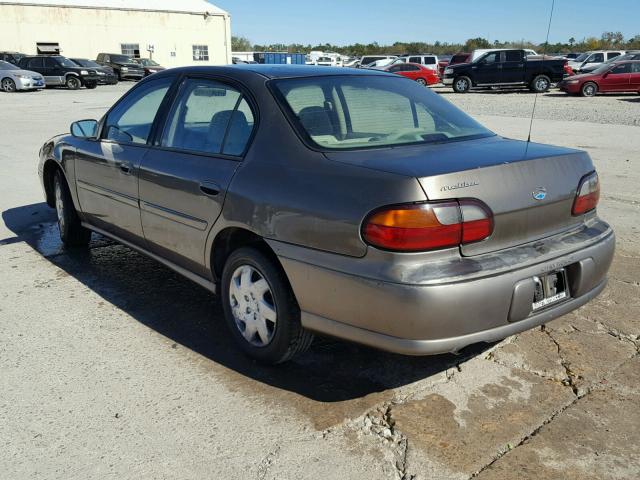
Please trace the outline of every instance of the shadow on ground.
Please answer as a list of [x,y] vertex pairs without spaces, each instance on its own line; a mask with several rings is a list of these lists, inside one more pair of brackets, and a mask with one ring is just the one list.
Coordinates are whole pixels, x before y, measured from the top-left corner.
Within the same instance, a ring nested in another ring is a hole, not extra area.
[[470,346],[458,355],[443,355],[427,357],[409,357],[386,353],[344,342],[327,339],[317,339],[309,352],[294,361],[275,367],[264,366],[248,359],[235,348],[223,320],[221,306],[212,294],[154,261],[126,247],[94,234],[89,249],[65,250],[60,243],[54,211],[42,203],[9,209],[3,212],[2,217],[6,225],[17,236],[0,241],[0,246],[25,241],[45,258],[94,291],[107,301],[130,315],[138,321],[175,342],[196,352],[213,361],[252,379],[278,388],[297,393],[315,401],[336,402],[355,399],[411,383],[450,368],[488,348],[487,344]]

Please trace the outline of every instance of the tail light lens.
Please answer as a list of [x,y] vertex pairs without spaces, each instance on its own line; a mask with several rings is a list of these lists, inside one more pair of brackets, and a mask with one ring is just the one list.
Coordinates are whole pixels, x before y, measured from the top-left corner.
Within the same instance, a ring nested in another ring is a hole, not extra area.
[[409,252],[431,250],[454,247],[462,244],[480,241],[490,236],[493,230],[493,219],[490,210],[480,202],[473,200],[437,202],[386,207],[372,213],[363,223],[363,236],[366,242],[374,246],[388,250]]
[[598,176],[596,172],[592,172],[581,179],[574,202],[572,210],[572,214],[575,216],[580,215],[595,209],[599,201],[600,193],[600,185]]
[[567,62],[565,62],[564,65],[564,71],[567,75],[572,76],[574,75],[573,69],[571,68]]

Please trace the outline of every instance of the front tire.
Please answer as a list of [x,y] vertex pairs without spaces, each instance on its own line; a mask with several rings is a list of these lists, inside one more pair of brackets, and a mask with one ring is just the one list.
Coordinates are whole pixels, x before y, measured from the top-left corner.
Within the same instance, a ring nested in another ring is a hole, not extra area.
[[81,225],[80,220],[73,204],[68,186],[62,173],[58,170],[55,174],[54,179],[54,197],[60,235],[61,240],[66,247],[87,246],[91,237],[91,231]]
[[246,355],[265,363],[275,364],[284,362],[305,351],[312,343],[313,335],[302,327],[300,319],[300,309],[286,277],[280,266],[256,248],[244,247],[233,252],[225,263],[221,281],[221,297],[226,323],[238,345]]
[[537,75],[532,81],[530,87],[530,91],[537,93],[543,93],[549,90],[551,85],[551,81],[549,77],[545,75]]
[[71,75],[69,76],[68,76],[65,83],[67,88],[71,90],[76,90],[80,88],[81,87],[81,83],[80,79],[72,75]]
[[465,76],[461,76],[454,79],[453,86],[453,90],[457,93],[468,93],[471,88],[472,84],[470,78]]
[[597,84],[593,82],[586,82],[581,88],[580,92],[582,97],[591,97],[595,96],[598,90]]
[[9,78],[4,78],[0,84],[2,90],[9,93],[15,92],[17,91],[17,87],[13,79]]

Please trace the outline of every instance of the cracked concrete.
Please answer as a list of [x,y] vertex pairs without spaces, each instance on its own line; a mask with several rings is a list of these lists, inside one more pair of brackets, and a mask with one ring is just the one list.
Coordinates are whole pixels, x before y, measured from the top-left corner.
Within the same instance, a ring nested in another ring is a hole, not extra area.
[[[534,123],[536,138],[567,146],[588,145],[597,135],[599,148],[590,149],[603,183],[602,215],[616,227],[618,246],[606,291],[588,305],[541,328],[525,332],[492,346],[476,346],[456,355],[417,358],[392,355],[332,340],[319,340],[305,357],[279,367],[264,367],[243,358],[232,345],[220,317],[220,306],[208,293],[133,251],[96,236],[87,253],[62,250],[51,210],[44,206],[35,172],[36,151],[44,138],[66,129],[72,119],[98,116],[123,91],[127,84],[88,91],[49,90],[32,95],[1,96],[0,122],[8,128],[0,134],[0,211],[0,437],[2,477],[14,479],[170,478],[341,479],[536,479],[636,479],[640,477],[640,260],[638,193],[640,136],[636,127],[548,121]],[[483,117],[481,109],[476,116],[496,132],[516,138],[528,127],[528,118]],[[510,95],[490,95],[492,102],[508,101]]]

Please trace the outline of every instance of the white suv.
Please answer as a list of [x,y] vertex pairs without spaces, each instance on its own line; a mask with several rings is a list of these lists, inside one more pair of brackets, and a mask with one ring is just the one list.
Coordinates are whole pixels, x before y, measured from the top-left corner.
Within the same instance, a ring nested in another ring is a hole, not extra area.
[[605,62],[626,53],[626,51],[620,50],[601,50],[599,51],[590,51],[582,54],[576,58],[568,62],[569,67],[571,67],[574,72],[578,73],[585,67],[596,67]]
[[423,65],[427,68],[437,71],[438,69],[438,58],[436,55],[428,54],[426,55],[411,55],[398,57],[393,63],[414,63]]

